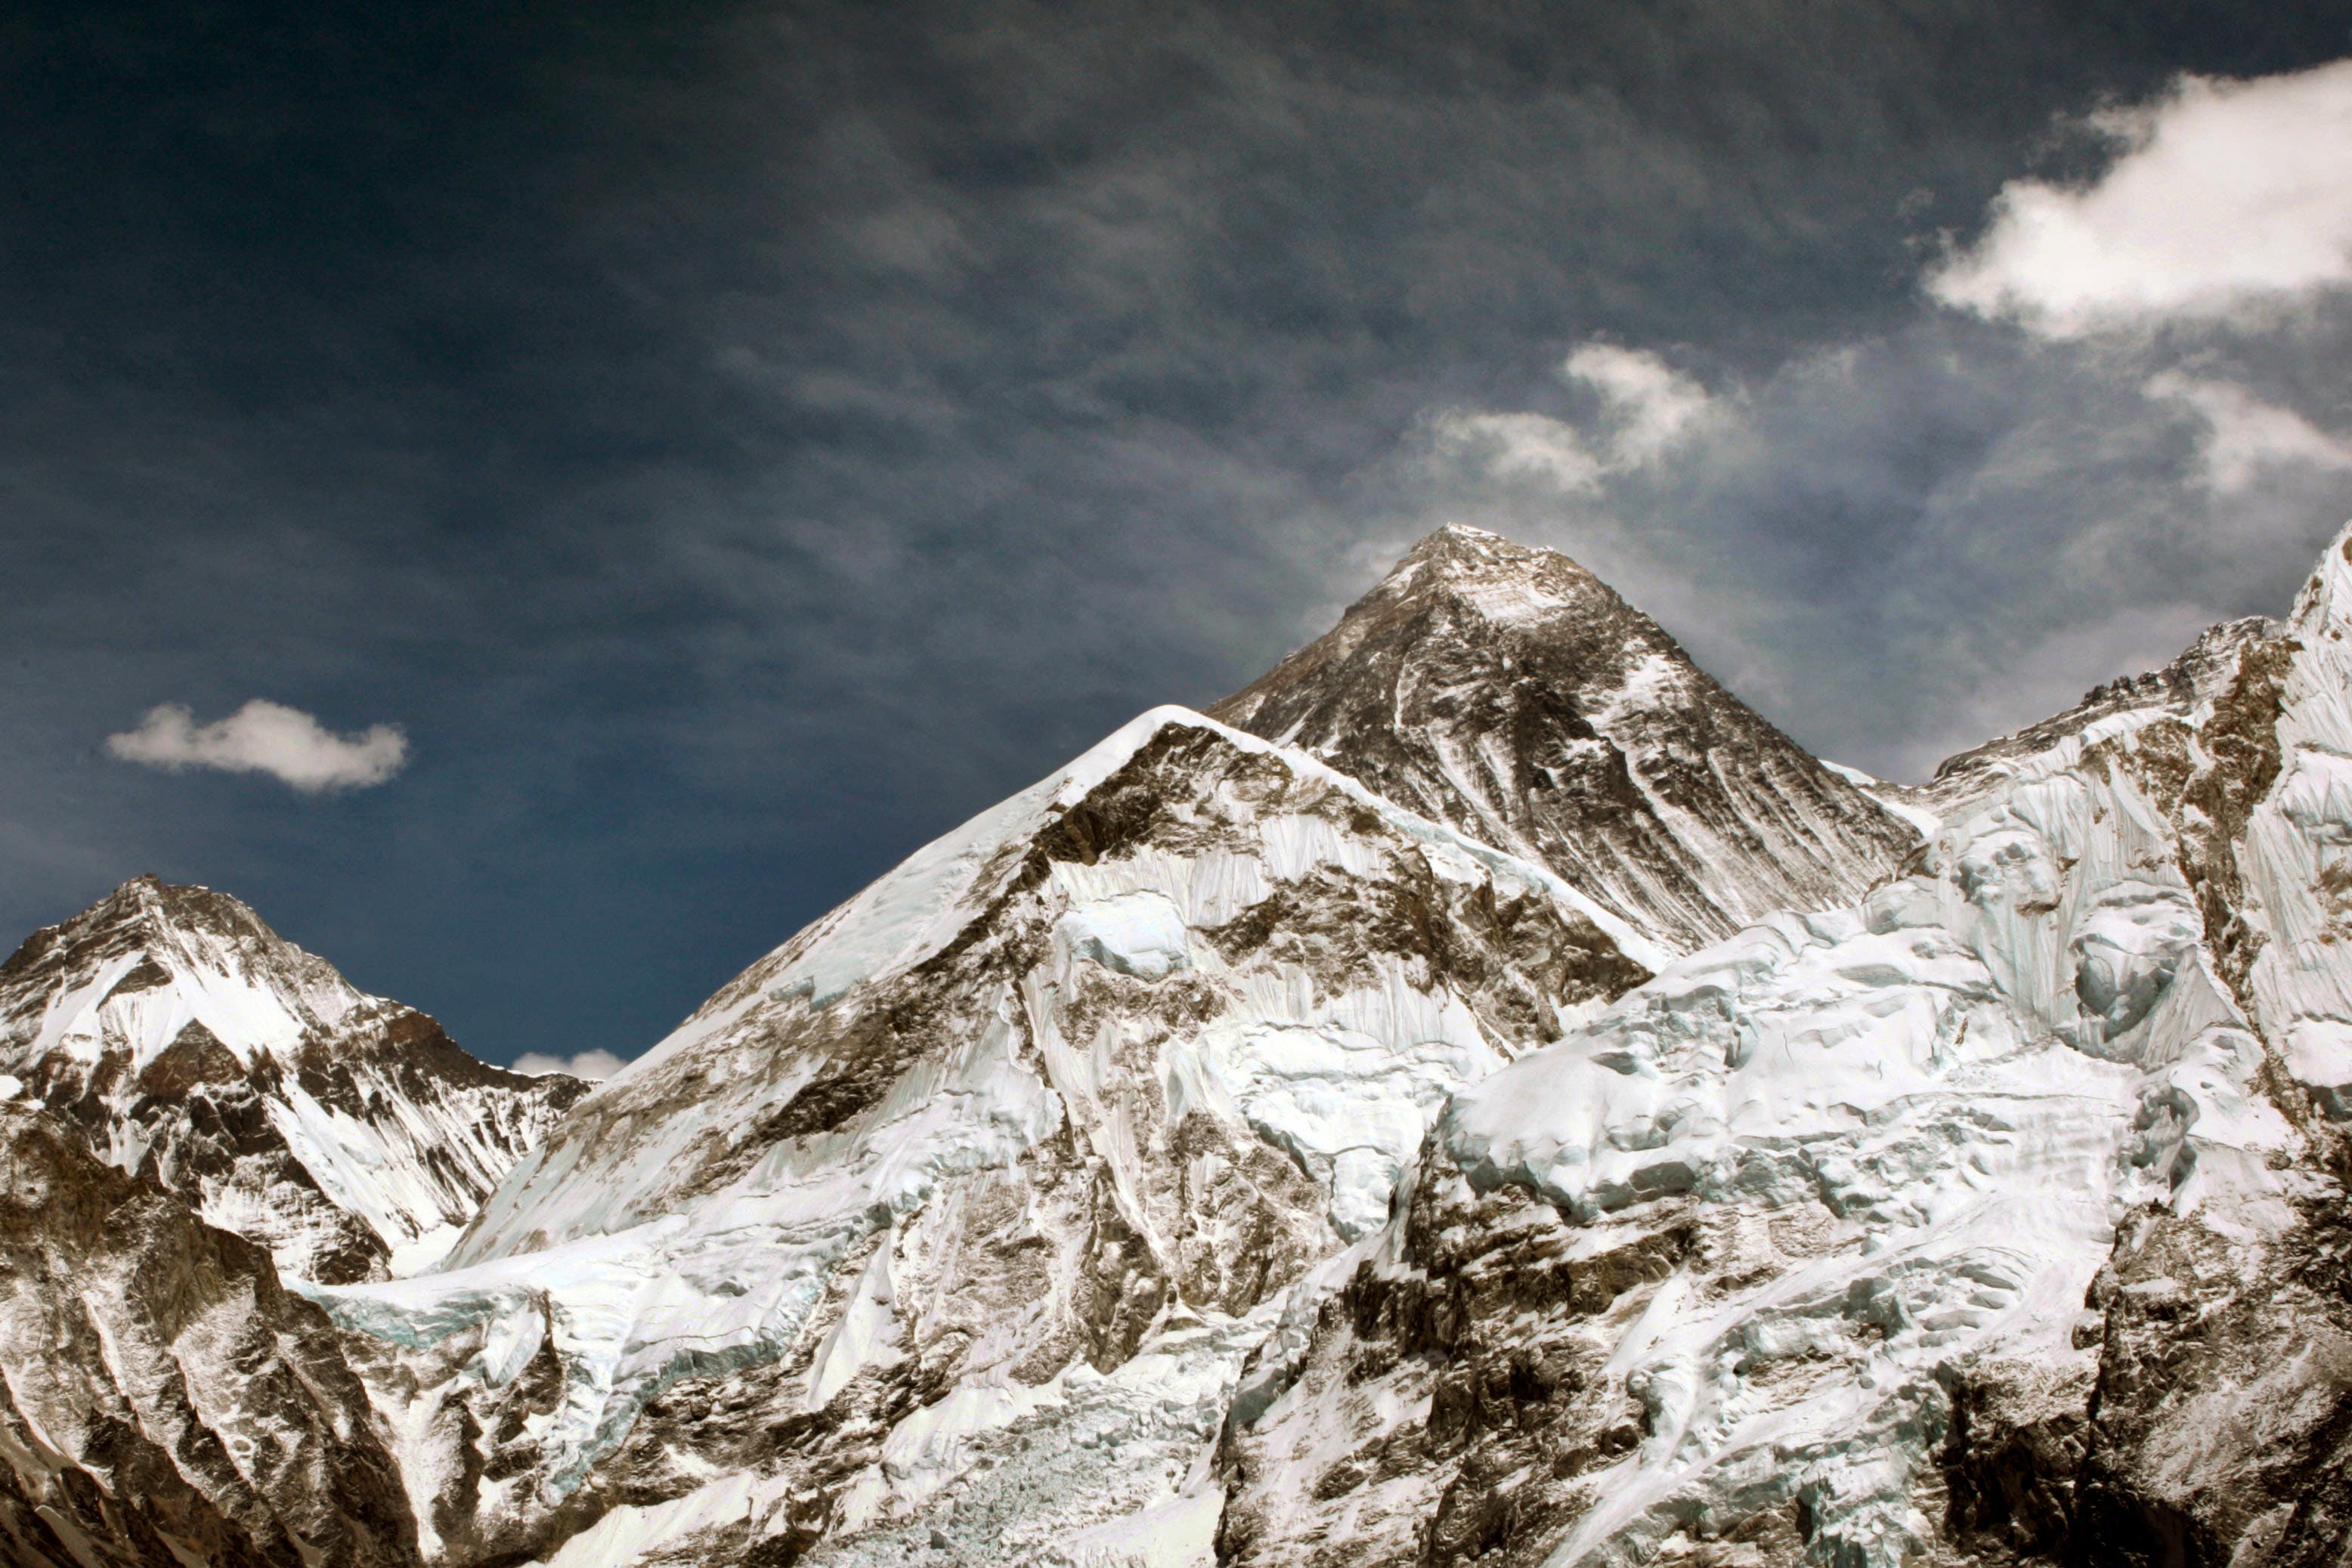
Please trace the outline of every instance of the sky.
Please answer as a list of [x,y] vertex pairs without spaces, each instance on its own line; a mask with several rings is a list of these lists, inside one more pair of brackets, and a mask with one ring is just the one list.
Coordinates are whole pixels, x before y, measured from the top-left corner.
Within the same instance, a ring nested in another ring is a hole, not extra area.
[[1656,616],[1710,669],[1814,751],[1896,779],[2169,656],[2215,619],[2282,612],[2352,502],[2352,34],[2340,4],[1750,0],[1654,4],[1264,4],[64,5],[37,0],[0,26],[0,935],[29,934],[142,872],[226,889],[366,988],[423,1007],[491,1061],[636,1055],[744,965],[905,854],[1159,702],[1208,705],[1323,629],[1419,535],[1454,519],[1568,550]]

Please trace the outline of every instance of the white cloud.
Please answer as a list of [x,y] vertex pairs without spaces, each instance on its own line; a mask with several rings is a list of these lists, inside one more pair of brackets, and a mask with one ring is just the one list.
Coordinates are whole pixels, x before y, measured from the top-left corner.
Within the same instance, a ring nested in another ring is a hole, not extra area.
[[583,1051],[569,1058],[537,1052],[526,1052],[512,1064],[512,1071],[525,1075],[539,1076],[561,1073],[589,1081],[600,1081],[613,1076],[626,1063],[612,1051],[598,1049]]
[[2121,154],[2097,180],[2074,188],[2032,179],[2011,182],[1995,199],[1991,226],[1973,249],[1950,257],[1927,281],[1936,298],[1981,315],[2011,317],[2044,336],[2065,337],[2168,317],[2217,317],[2352,279],[2352,59],[2306,71],[2244,81],[2184,77],[2151,105],[2093,116],[2089,123],[2120,143]]
[[1435,415],[1430,424],[1440,452],[1470,455],[1496,474],[1541,478],[1568,492],[1589,492],[1598,489],[1604,472],[1602,460],[1591,451],[1575,426],[1535,413],[1478,413],[1449,409]]
[[2217,495],[2245,489],[2263,468],[2292,465],[2338,470],[2352,469],[2352,443],[2323,432],[2292,410],[2260,401],[2244,388],[2228,381],[2200,379],[2168,370],[2144,383],[2149,396],[2189,405],[2207,426],[2200,446],[2201,476],[2208,490]]
[[1429,426],[1440,454],[1471,457],[1494,474],[1542,479],[1566,493],[1596,493],[1607,478],[1644,467],[1689,437],[1717,411],[1717,403],[1701,385],[1649,352],[1595,343],[1581,346],[1562,363],[1562,375],[1599,393],[1603,413],[1597,432],[1535,413],[1477,413],[1450,409],[1433,415]]
[[1605,465],[1614,470],[1633,469],[1654,461],[1690,434],[1715,412],[1716,404],[1705,388],[1651,353],[1592,342],[1576,350],[1562,365],[1564,374],[1592,388],[1602,396],[1609,418]]
[[381,724],[356,734],[339,736],[324,728],[314,716],[291,707],[257,697],[226,719],[198,727],[188,706],[164,704],[151,710],[136,728],[109,737],[106,748],[118,758],[172,770],[195,767],[235,772],[264,772],[306,793],[363,788],[383,783],[400,770],[406,758],[408,742],[399,727]]

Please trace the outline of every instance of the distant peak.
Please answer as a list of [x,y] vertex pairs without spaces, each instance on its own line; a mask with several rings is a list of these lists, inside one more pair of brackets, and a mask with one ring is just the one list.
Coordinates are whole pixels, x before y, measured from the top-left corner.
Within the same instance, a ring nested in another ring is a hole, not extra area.
[[1399,565],[1436,558],[1484,558],[1503,559],[1537,554],[1536,550],[1496,533],[1458,523],[1448,523],[1420,538]]
[[127,881],[98,903],[46,933],[79,941],[134,929],[276,944],[281,939],[251,908],[231,895],[201,885],[168,883],[151,873]]
[[1437,599],[1445,600],[1479,621],[1500,626],[1523,624],[1572,613],[1583,618],[1611,617],[1624,607],[1606,584],[1567,555],[1554,549],[1524,544],[1486,530],[1451,523],[1423,538],[1348,614],[1382,616]]
[[1551,572],[1588,579],[1592,575],[1565,553],[1545,547],[1524,544],[1496,533],[1460,523],[1448,523],[1421,538],[1389,574],[1391,580],[1419,573],[1422,568],[1434,564],[1449,575],[1504,571],[1521,574]]

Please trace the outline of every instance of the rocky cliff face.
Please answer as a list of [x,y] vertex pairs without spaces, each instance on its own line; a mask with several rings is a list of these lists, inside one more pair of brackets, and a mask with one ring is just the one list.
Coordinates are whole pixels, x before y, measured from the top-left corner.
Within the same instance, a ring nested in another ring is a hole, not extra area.
[[2120,677],[2090,690],[2075,707],[1944,760],[1930,781],[1919,786],[1873,784],[1870,791],[1912,810],[1946,815],[1992,791],[2061,743],[2095,727],[2140,723],[2161,713],[2186,722],[2200,711],[2210,711],[2238,681],[2245,658],[2276,646],[2286,633],[2283,623],[2263,617],[2252,617],[2213,626],[2164,669]]
[[1917,842],[1911,828],[1790,740],[1693,664],[1665,631],[1566,556],[1452,526],[1426,538],[1328,633],[1209,711],[1215,718],[1316,756],[1402,805],[1538,862],[1671,949],[1685,952],[1776,911],[1848,904],[1898,865]]
[[460,1561],[562,1548],[558,1562],[682,1561],[1087,1561],[1071,1542],[1172,1531],[1204,1545],[1215,1514],[1184,1481],[1214,1439],[1245,1353],[1319,1262],[1386,1222],[1395,1180],[1449,1095],[1646,978],[1657,952],[1546,871],[1408,813],[1300,754],[1171,708],[1148,715],[1065,769],[929,847],[741,976],[656,1049],[585,1099],[488,1202],[441,1273],[319,1293],[336,1319],[387,1345],[373,1378],[415,1442],[407,1470],[433,1548]]
[[392,1568],[416,1563],[415,1529],[383,1427],[318,1308],[282,1288],[266,1250],[202,1222],[179,1197],[94,1158],[79,1132],[28,1106],[0,1105],[0,1558],[53,1568],[182,1568],[190,1563],[250,1568]]
[[357,991],[328,964],[279,939],[249,908],[221,894],[141,878],[68,922],[36,933],[0,970],[0,1091],[54,1111],[102,1159],[188,1197],[208,1222],[262,1243],[288,1274],[336,1282],[419,1266],[445,1249],[506,1171],[586,1087],[572,1079],[526,1079],[468,1057],[423,1012]]

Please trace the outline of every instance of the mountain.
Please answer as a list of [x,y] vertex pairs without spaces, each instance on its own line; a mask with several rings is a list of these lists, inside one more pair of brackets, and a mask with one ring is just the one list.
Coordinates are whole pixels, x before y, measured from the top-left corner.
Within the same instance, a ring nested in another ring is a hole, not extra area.
[[1258,1352],[1222,1445],[1218,1561],[1236,1564],[1771,1563],[2297,1563],[2340,1561],[2352,1539],[2352,1239],[2344,1218],[2345,1118],[2352,1113],[2350,884],[2352,529],[2326,552],[2288,624],[2218,627],[2166,672],[2093,693],[2084,709],[1955,760],[1922,792],[1943,813],[1919,867],[1841,912],[1782,914],[1675,964],[1601,1015],[1454,1097],[1383,1228],[1331,1267],[1309,1325]]
[[198,1563],[226,1568],[416,1568],[416,1533],[385,1428],[317,1307],[283,1288],[264,1249],[205,1222],[149,1176],[129,1175],[95,1158],[77,1131],[47,1112],[0,1104],[0,1560],[28,1568],[168,1568]]
[[373,1384],[405,1412],[412,1496],[434,1552],[456,1561],[696,1562],[1057,1561],[1079,1541],[1108,1563],[1137,1531],[1205,1542],[1216,1512],[1183,1483],[1222,1425],[1244,1354],[1272,1327],[1286,1291],[1334,1252],[1386,1223],[1392,1187],[1448,1096],[1645,979],[1664,955],[1547,871],[1404,810],[1306,756],[1171,707],[1147,714],[1064,768],[933,843],[746,971],[658,1046],[585,1098],[493,1195],[440,1272],[313,1292],[338,1322],[387,1347]]
[[1402,805],[1549,867],[1583,894],[1673,950],[1688,951],[1776,910],[1830,908],[1851,902],[1899,866],[1918,841],[1911,827],[1789,739],[1696,666],[1663,629],[1567,556],[1454,525],[1426,537],[1329,632],[1208,712],[1220,721],[1315,756]]
[[[390,1170],[458,1166],[457,1090],[368,1091],[369,1124],[307,1085],[388,1014],[218,895],[136,884],[10,961],[16,1104],[1,1113],[0,1259],[0,1522],[23,1562],[302,1561],[604,1568],[660,1564],[1390,1568],[1393,1565],[2265,1568],[2340,1562],[2352,1548],[2352,528],[2281,622],[2219,626],[2165,670],[2097,688],[2076,708],[1955,758],[1921,787],[1856,783],[1780,738],[1572,563],[1460,529],[1433,538],[1328,636],[1221,708],[1275,736],[1163,707],[929,845],[750,967],[628,1069],[514,1139],[503,1177],[436,1198],[464,1234],[421,1271],[278,1281],[267,1255],[196,1214],[289,1216],[273,1245],[320,1250],[285,1162],[312,1171],[292,1133],[205,1175],[215,1127],[337,1129],[330,1175],[378,1169],[352,1128],[380,1125]],[[224,1042],[203,1092],[128,1093],[200,1026]]]
[[102,1161],[152,1177],[194,1204],[206,1221],[261,1243],[289,1275],[340,1282],[419,1266],[445,1249],[500,1178],[587,1087],[573,1079],[522,1077],[479,1062],[458,1049],[428,1015],[358,991],[327,963],[282,940],[238,901],[204,888],[168,886],[149,876],[131,882],[77,917],[35,934],[0,968],[0,1092],[54,1111]]

